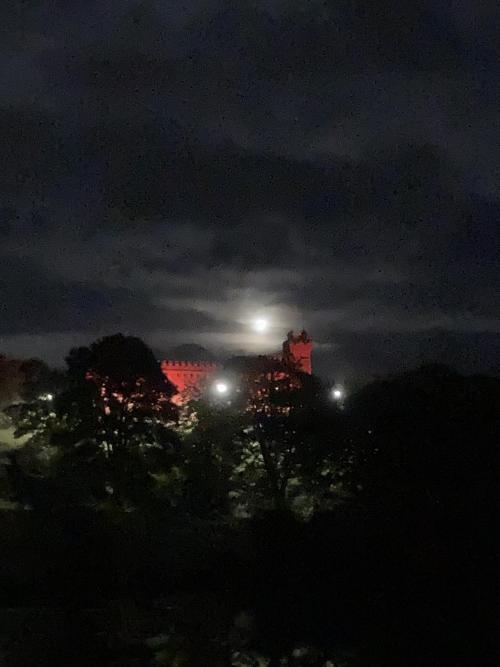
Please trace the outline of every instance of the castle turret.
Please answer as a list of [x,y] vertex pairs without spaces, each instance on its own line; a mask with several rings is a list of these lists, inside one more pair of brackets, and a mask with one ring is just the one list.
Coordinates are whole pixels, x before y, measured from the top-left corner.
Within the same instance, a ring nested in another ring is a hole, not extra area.
[[304,329],[300,334],[295,335],[293,331],[288,332],[287,339],[283,344],[283,358],[298,367],[303,373],[312,374],[312,363],[311,359],[312,349],[312,340]]
[[[178,393],[172,399],[174,403],[181,405],[200,395],[206,385],[220,368],[218,364],[213,362],[201,362],[170,360],[161,361],[161,368],[164,374],[176,388]],[[295,368],[303,373],[312,374],[311,354],[312,350],[312,340],[304,329],[300,334],[294,334],[293,330],[288,333],[287,338],[284,342],[281,358]]]

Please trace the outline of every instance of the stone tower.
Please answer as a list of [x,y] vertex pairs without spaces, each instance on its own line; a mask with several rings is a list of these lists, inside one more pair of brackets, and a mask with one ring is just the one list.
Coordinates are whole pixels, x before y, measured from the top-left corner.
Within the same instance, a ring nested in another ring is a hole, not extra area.
[[296,365],[302,373],[312,374],[312,363],[311,359],[312,347],[312,340],[304,329],[300,334],[296,335],[291,330],[287,335],[287,339],[283,344],[283,359]]

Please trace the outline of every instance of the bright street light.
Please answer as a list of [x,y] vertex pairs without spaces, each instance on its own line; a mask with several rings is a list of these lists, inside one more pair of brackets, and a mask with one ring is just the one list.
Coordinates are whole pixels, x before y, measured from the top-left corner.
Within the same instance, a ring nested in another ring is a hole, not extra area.
[[227,382],[223,381],[217,381],[214,385],[214,389],[216,393],[222,396],[223,395],[227,394],[229,390],[229,386]]
[[332,398],[337,401],[341,400],[344,396],[344,392],[342,389],[338,388],[334,388],[332,391]]

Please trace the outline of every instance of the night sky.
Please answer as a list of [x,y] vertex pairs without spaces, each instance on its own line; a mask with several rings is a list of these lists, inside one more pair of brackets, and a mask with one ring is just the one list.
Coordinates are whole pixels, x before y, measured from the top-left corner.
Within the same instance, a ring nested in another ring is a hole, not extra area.
[[[37,356],[59,365],[70,347],[116,331],[139,335],[161,355],[186,342],[201,345],[215,353],[260,352],[277,347],[288,329],[307,327],[316,342],[315,370],[326,376],[349,380],[408,368],[427,361],[441,361],[467,372],[500,370],[499,260],[500,196],[500,12],[497,1],[315,0],[163,0],[143,2],[120,0],[3,0],[0,7],[1,44],[0,69],[0,351],[12,356]],[[253,334],[248,323],[256,315],[270,318],[271,332]]]

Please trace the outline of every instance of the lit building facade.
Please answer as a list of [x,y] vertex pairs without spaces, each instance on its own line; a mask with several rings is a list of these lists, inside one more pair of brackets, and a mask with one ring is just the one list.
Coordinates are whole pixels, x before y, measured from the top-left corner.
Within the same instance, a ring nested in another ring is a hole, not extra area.
[[[161,362],[162,372],[176,388],[178,393],[172,398],[176,404],[180,405],[200,395],[204,388],[223,366],[213,362],[194,362],[178,360],[165,360]],[[272,358],[281,360],[290,365],[300,372],[312,375],[312,341],[306,331],[296,334],[291,330],[283,343],[282,352],[278,355],[273,355]]]
[[218,364],[211,362],[194,362],[171,360],[165,360],[161,362],[161,370],[167,378],[176,388],[178,393],[172,398],[173,402],[180,405],[196,397],[202,390],[204,386],[216,372],[220,368]]

